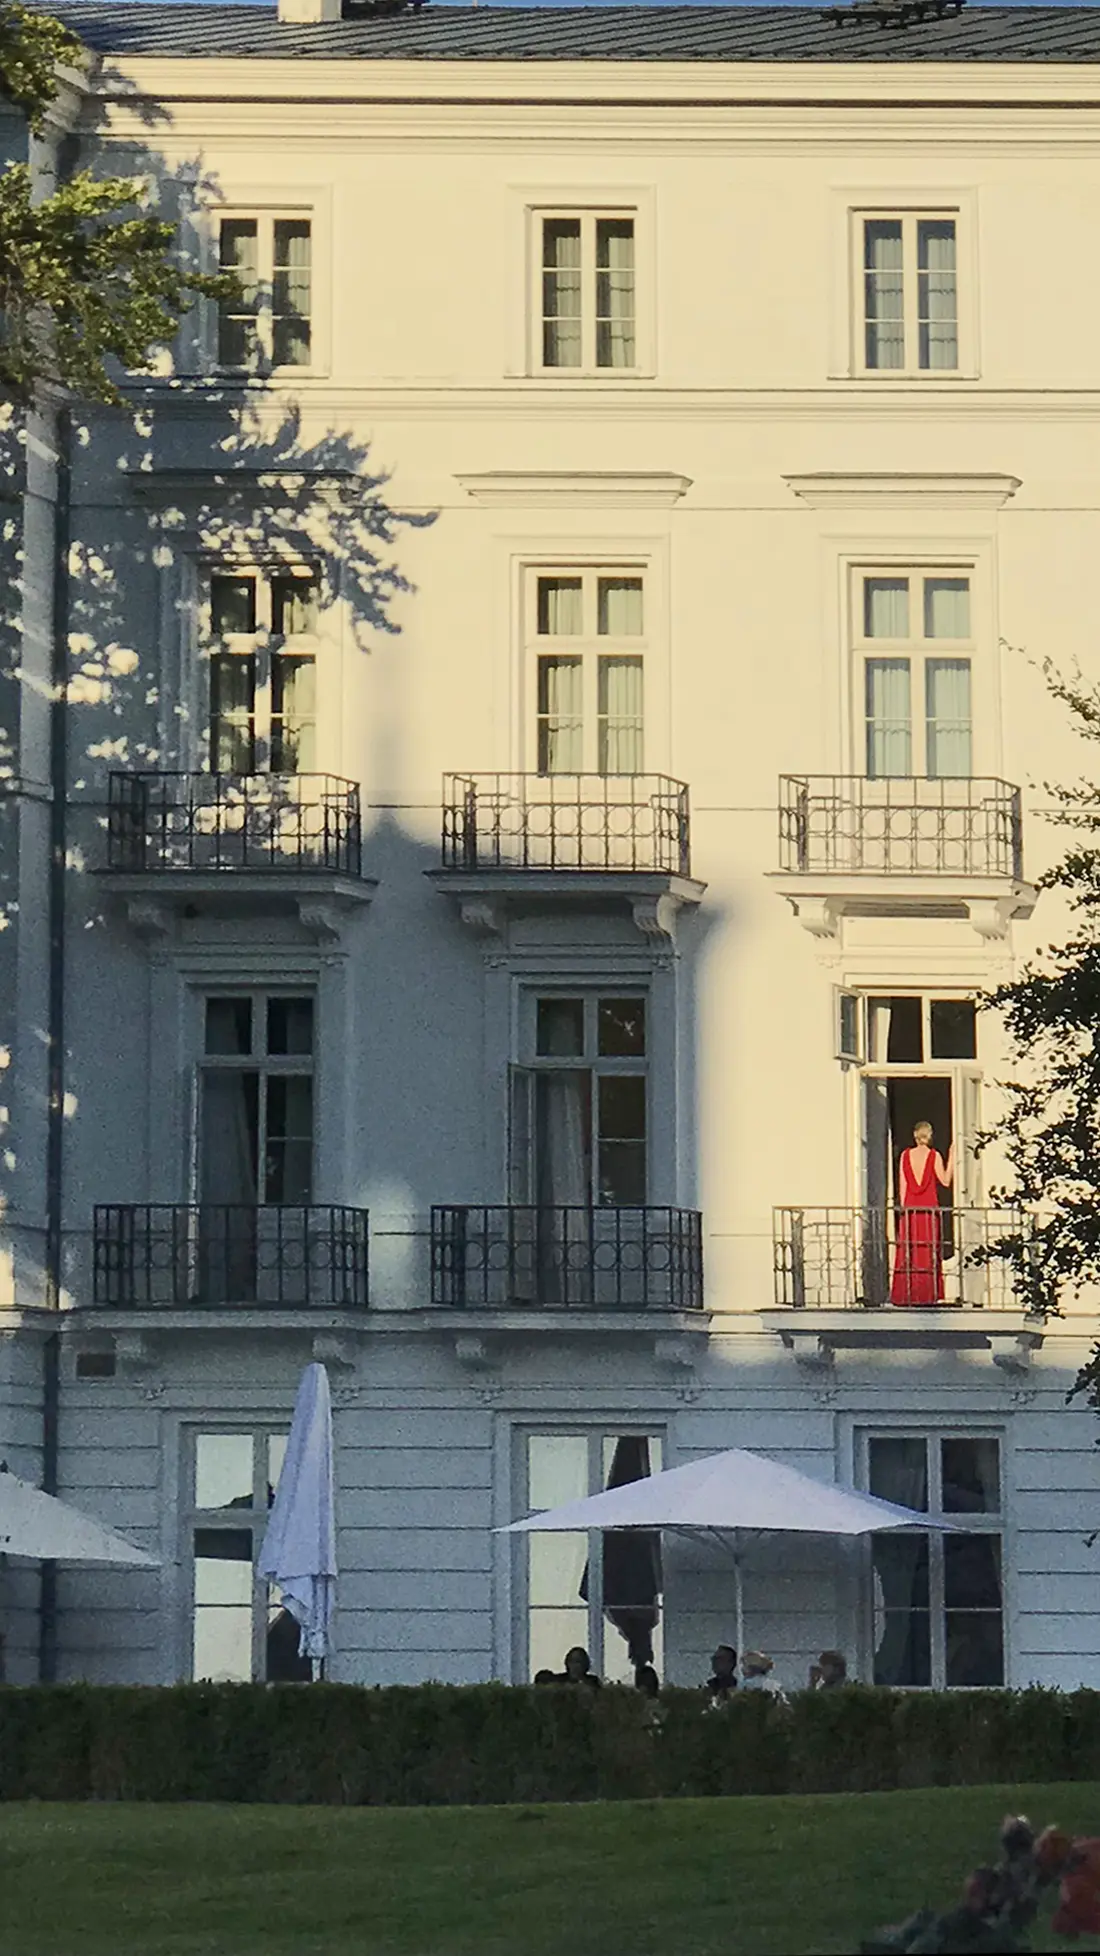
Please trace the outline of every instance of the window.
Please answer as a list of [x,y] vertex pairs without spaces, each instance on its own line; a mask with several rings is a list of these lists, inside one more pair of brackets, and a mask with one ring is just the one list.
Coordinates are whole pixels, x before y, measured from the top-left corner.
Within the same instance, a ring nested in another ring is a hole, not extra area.
[[[632,1682],[636,1666],[650,1662],[662,1671],[661,1603],[662,1583],[660,1536],[658,1532],[593,1532],[532,1534],[522,1539],[526,1563],[526,1648],[520,1657],[521,1675],[531,1678],[543,1668],[561,1674],[567,1650],[578,1645],[588,1650],[594,1671],[612,1682]],[[523,1450],[524,1500],[519,1512],[546,1509],[662,1471],[662,1437],[646,1432],[577,1431],[527,1434]]]
[[210,772],[244,776],[260,773],[290,775],[313,770],[316,762],[316,663],[319,581],[316,569],[301,567],[271,572],[254,570],[213,573],[209,581]]
[[203,1002],[204,1032],[200,1087],[199,1170],[201,1201],[217,1205],[309,1204],[312,1186],[314,1005],[312,997],[253,992],[206,997]]
[[189,1532],[192,1580],[190,1675],[198,1681],[306,1681],[312,1675],[309,1661],[298,1656],[298,1626],[282,1606],[278,1591],[256,1579],[255,1568],[286,1449],[287,1435],[280,1431],[220,1431],[195,1432],[190,1453]]
[[540,775],[594,773],[606,776],[639,774],[644,769],[644,578],[637,570],[572,569],[534,573],[528,578],[526,632],[535,703],[534,746],[535,769]]
[[931,779],[970,777],[972,769],[972,657],[970,576],[953,572],[874,572],[859,572],[856,582],[856,646],[862,674],[864,768],[869,779],[919,776]]
[[867,373],[909,374],[958,372],[959,366],[958,213],[908,212],[856,216],[858,297],[856,313],[860,368]]
[[645,997],[636,995],[552,995],[528,997],[525,1048],[529,1063],[513,1071],[512,1175],[515,1201],[543,1206],[644,1206],[647,1200],[647,1038]]
[[[980,1076],[977,1066],[977,1004],[973,998],[918,995],[870,996],[860,999],[862,1022],[854,1033],[865,1057],[862,1073],[863,1203],[886,1211],[899,1198],[901,1153],[912,1145],[915,1123],[926,1119],[933,1127],[933,1145],[946,1162],[950,1146],[955,1145],[954,1187],[937,1191],[942,1207],[974,1205],[980,1194],[978,1164],[972,1149],[980,1123]],[[963,1270],[958,1256],[949,1259],[952,1280],[973,1279],[975,1272]]]
[[951,1522],[958,1533],[880,1534],[871,1538],[871,1616],[874,1683],[885,1686],[951,1688],[1001,1685],[1004,1681],[1000,1441],[991,1436],[889,1434],[868,1436],[866,1454],[867,1487],[872,1494]]
[[287,367],[308,368],[312,359],[312,230],[310,220],[299,216],[245,215],[221,217],[219,227],[219,268],[236,273],[241,289],[237,296],[218,305],[218,366],[252,372]]
[[536,214],[539,336],[537,364],[541,369],[575,374],[634,370],[638,366],[636,309],[635,216],[631,213],[543,212]]

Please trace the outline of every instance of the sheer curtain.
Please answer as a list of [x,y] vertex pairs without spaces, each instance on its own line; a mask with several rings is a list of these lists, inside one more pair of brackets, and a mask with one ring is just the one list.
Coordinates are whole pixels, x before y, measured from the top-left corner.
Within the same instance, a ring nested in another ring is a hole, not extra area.
[[[874,1683],[885,1685],[925,1685],[931,1682],[930,1615],[931,1602],[929,1536],[883,1534],[872,1536]],[[923,1439],[897,1437],[870,1441],[870,1492],[876,1496],[921,1512],[928,1509],[927,1451]]]
[[643,772],[643,665],[639,658],[606,658],[600,659],[598,696],[599,741],[598,765],[602,775],[631,775]]
[[918,264],[919,364],[922,369],[955,369],[958,365],[956,225],[952,220],[923,220],[918,225]]
[[538,772],[543,775],[582,772],[584,765],[583,714],[583,667],[580,658],[556,658],[543,656],[539,661],[538,680]]
[[910,697],[910,662],[906,659],[868,659],[865,671],[866,765],[868,778],[875,779],[910,776],[912,770],[911,706]]
[[596,228],[596,359],[598,367],[629,368],[636,363],[634,223],[631,219],[619,220],[598,220]]
[[904,366],[903,265],[902,224],[898,220],[866,220],[864,227],[865,360],[868,369],[896,369]]
[[202,1082],[200,1158],[199,1293],[203,1300],[228,1303],[255,1295],[257,1172],[257,1077],[253,1072],[206,1070]]
[[309,365],[311,344],[311,227],[307,220],[276,220],[274,226],[274,253],[272,299],[273,325],[273,359],[275,365]]
[[314,658],[300,655],[278,654],[272,658],[271,767],[272,773],[288,775],[312,771],[315,766],[316,672]]
[[579,367],[582,362],[581,299],[581,229],[579,220],[546,219],[543,224],[542,288],[543,292],[543,364],[548,367]]
[[971,770],[971,668],[969,659],[937,659],[926,661],[926,770],[929,778],[969,777]]

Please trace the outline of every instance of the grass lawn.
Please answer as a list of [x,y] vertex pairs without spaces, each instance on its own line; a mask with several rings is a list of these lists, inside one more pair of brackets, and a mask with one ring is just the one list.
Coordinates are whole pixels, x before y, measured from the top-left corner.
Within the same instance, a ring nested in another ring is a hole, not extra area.
[[[1024,1790],[971,1788],[855,1796],[754,1798],[518,1808],[357,1809],[181,1805],[0,1805],[0,1949],[4,1956],[819,1956],[854,1951],[862,1934],[923,1904],[947,1905],[974,1864],[992,1857],[1002,1814],[1023,1807],[1038,1825],[1056,1820],[1077,1833],[1100,1834],[1100,1787],[1078,1784]],[[1100,1941],[1085,1938],[1071,1947],[1100,1950]]]

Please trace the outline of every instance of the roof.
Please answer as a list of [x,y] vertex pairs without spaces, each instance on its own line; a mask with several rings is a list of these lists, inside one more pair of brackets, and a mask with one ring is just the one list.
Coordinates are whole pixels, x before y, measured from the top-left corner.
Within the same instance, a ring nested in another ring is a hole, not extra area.
[[884,29],[867,22],[836,27],[814,6],[621,6],[529,8],[433,5],[420,12],[302,25],[280,24],[272,7],[166,3],[162,0],[57,0],[52,7],[93,50],[113,55],[302,60],[568,61],[906,63],[1100,63],[1100,6],[966,6],[961,13],[901,29]]

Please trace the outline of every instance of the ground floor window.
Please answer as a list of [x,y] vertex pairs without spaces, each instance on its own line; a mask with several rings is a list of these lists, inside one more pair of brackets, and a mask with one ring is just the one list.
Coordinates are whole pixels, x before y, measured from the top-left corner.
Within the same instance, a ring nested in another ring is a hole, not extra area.
[[[522,1660],[528,1678],[545,1669],[561,1674],[567,1650],[577,1645],[588,1650],[594,1671],[610,1681],[631,1682],[641,1664],[653,1663],[662,1677],[662,1575],[659,1533],[593,1531],[564,1534],[534,1534],[523,1538],[526,1554],[526,1646]],[[648,1476],[662,1470],[662,1438],[653,1433],[603,1430],[528,1433],[525,1437],[523,1456],[525,1499],[520,1511],[543,1510]]]
[[892,1432],[866,1435],[866,1480],[870,1493],[952,1523],[955,1532],[884,1533],[871,1538],[870,1605],[874,1683],[887,1686],[948,1688],[1002,1685],[1004,1681],[1004,1611],[1002,1569],[1001,1445],[998,1436]]
[[283,1608],[277,1591],[257,1578],[256,1565],[287,1444],[287,1433],[265,1430],[194,1432],[189,1450],[191,1605],[191,1677],[208,1681],[307,1681],[311,1675],[310,1663],[298,1655],[298,1626]]

